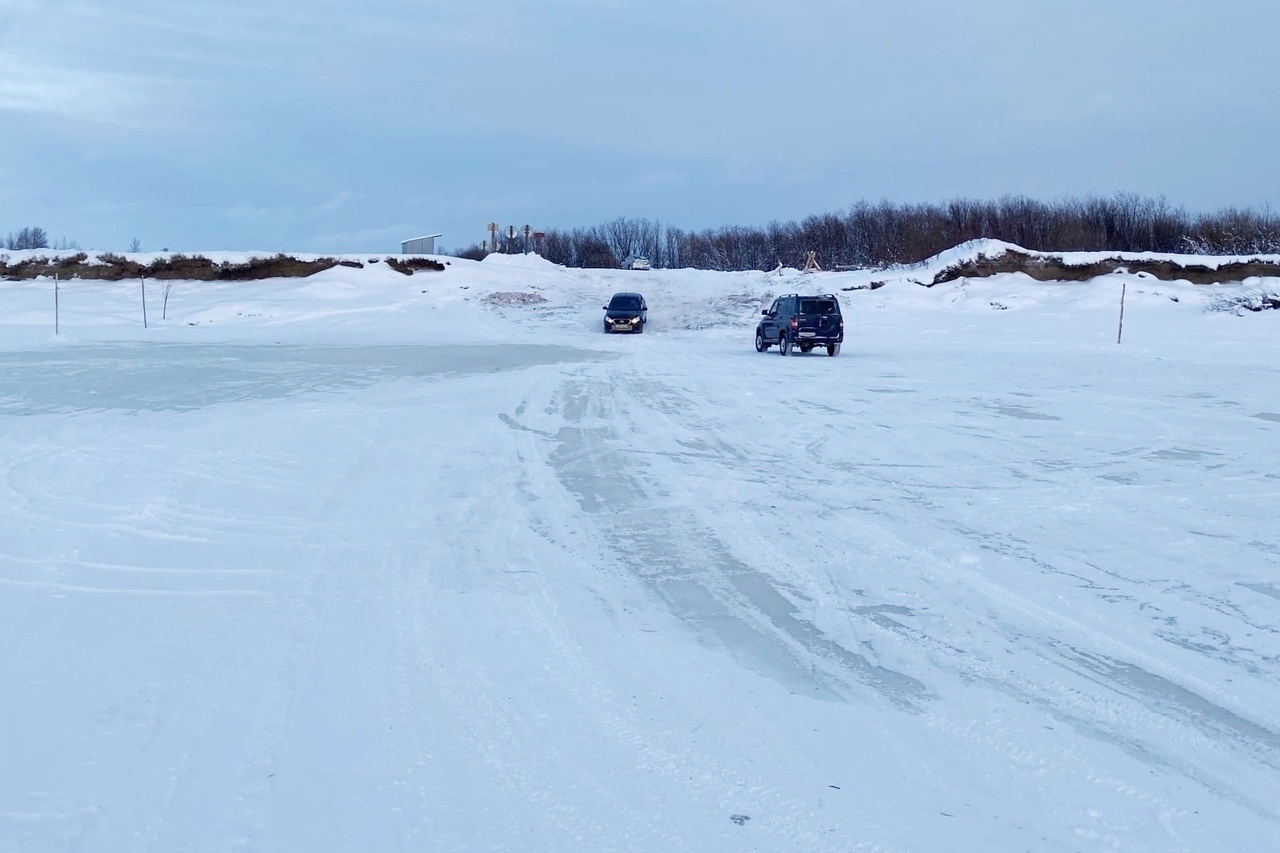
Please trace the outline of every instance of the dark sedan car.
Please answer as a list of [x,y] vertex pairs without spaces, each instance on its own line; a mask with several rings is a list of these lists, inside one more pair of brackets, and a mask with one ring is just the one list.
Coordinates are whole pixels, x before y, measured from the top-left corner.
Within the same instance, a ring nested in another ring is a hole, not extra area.
[[614,294],[608,305],[604,306],[605,313],[603,322],[605,332],[631,332],[642,333],[647,320],[647,305],[643,296],[634,292],[620,292]]

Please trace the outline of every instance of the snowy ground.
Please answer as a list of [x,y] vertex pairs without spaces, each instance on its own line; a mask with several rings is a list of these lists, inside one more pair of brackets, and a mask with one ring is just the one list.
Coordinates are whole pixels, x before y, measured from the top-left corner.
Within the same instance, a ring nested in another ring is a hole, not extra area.
[[[1038,284],[1018,275],[925,288],[899,278],[879,290],[849,289],[885,275],[565,271],[530,257],[498,257],[405,278],[381,265],[240,285],[175,282],[160,319],[163,283],[149,283],[145,331],[138,282],[62,284],[56,338],[52,281],[0,285],[0,851],[415,851],[1280,850],[1280,315],[1208,312],[1209,288],[1117,275],[1085,284]],[[840,356],[757,354],[750,343],[757,315],[773,295],[796,290],[838,292],[848,335]],[[641,337],[600,334],[601,305],[623,288],[648,296],[651,328]],[[1126,283],[1124,343],[1116,343],[1121,284]]]

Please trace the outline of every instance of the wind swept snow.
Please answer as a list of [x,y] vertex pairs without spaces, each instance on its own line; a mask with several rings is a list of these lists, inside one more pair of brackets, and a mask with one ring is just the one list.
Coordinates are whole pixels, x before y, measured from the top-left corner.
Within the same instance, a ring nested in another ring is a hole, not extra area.
[[[1280,541],[1274,530],[1280,483],[1280,311],[1237,316],[1208,309],[1225,295],[1276,289],[1273,279],[1213,288],[1119,273],[1079,284],[1040,283],[1015,273],[921,288],[916,274],[569,270],[529,256],[491,258],[406,277],[381,264],[250,283],[172,282],[161,320],[162,283],[148,282],[148,329],[143,329],[140,282],[61,282],[56,337],[52,280],[0,284],[0,851],[451,850],[735,851],[960,850],[1280,850]],[[801,290],[839,295],[847,339],[838,357],[754,352],[755,319],[773,296]],[[645,293],[650,320],[644,336],[602,335],[600,306],[621,289]],[[1121,284],[1126,290],[1123,341],[1117,344]]]

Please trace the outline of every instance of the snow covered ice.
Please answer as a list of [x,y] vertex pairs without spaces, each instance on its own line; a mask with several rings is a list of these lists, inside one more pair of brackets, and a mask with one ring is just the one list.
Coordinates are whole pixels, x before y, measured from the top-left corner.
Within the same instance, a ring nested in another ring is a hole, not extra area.
[[[1217,295],[1256,292],[1270,281],[1212,288],[1119,274],[1076,284],[1040,284],[1018,274],[926,287],[886,274],[569,270],[529,257],[494,256],[407,278],[379,264],[257,283],[174,282],[162,321],[159,283],[149,282],[149,329],[143,329],[138,282],[62,282],[55,337],[53,281],[4,282],[0,295],[0,851],[415,851],[1280,850],[1280,359],[1279,312],[1208,311]],[[798,290],[838,294],[847,336],[840,356],[756,354],[755,319],[773,296]],[[645,336],[603,336],[599,306],[618,290],[640,290],[651,307]],[[1121,284],[1126,288],[1124,339],[1116,343]]]

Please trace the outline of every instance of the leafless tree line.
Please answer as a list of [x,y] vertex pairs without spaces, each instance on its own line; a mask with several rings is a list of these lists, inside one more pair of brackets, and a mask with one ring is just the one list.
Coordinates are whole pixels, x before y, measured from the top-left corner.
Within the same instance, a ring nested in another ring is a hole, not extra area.
[[25,227],[16,232],[11,232],[5,237],[0,240],[0,248],[11,250],[18,250],[52,248],[61,250],[78,248],[74,241],[62,240],[57,241],[51,246],[47,232],[41,227]]
[[42,227],[26,227],[15,233],[11,232],[2,242],[3,248],[11,250],[18,250],[48,248],[49,244],[47,234]]
[[[1280,253],[1280,217],[1267,210],[1227,209],[1209,214],[1190,214],[1159,199],[1122,194],[1111,197],[1091,197],[1046,203],[1015,195],[992,201],[957,199],[941,204],[856,203],[846,212],[815,215],[798,222],[773,222],[764,227],[732,226],[690,232],[647,219],[621,218],[593,227],[546,231],[541,253],[550,261],[572,267],[618,267],[630,256],[644,256],[656,267],[722,270],[770,270],[780,265],[801,267],[809,251],[815,251],[822,267],[877,268],[918,262],[971,239],[992,238],[1040,251],[1108,251],[1247,255]],[[484,256],[483,247],[474,247],[463,256]]]

